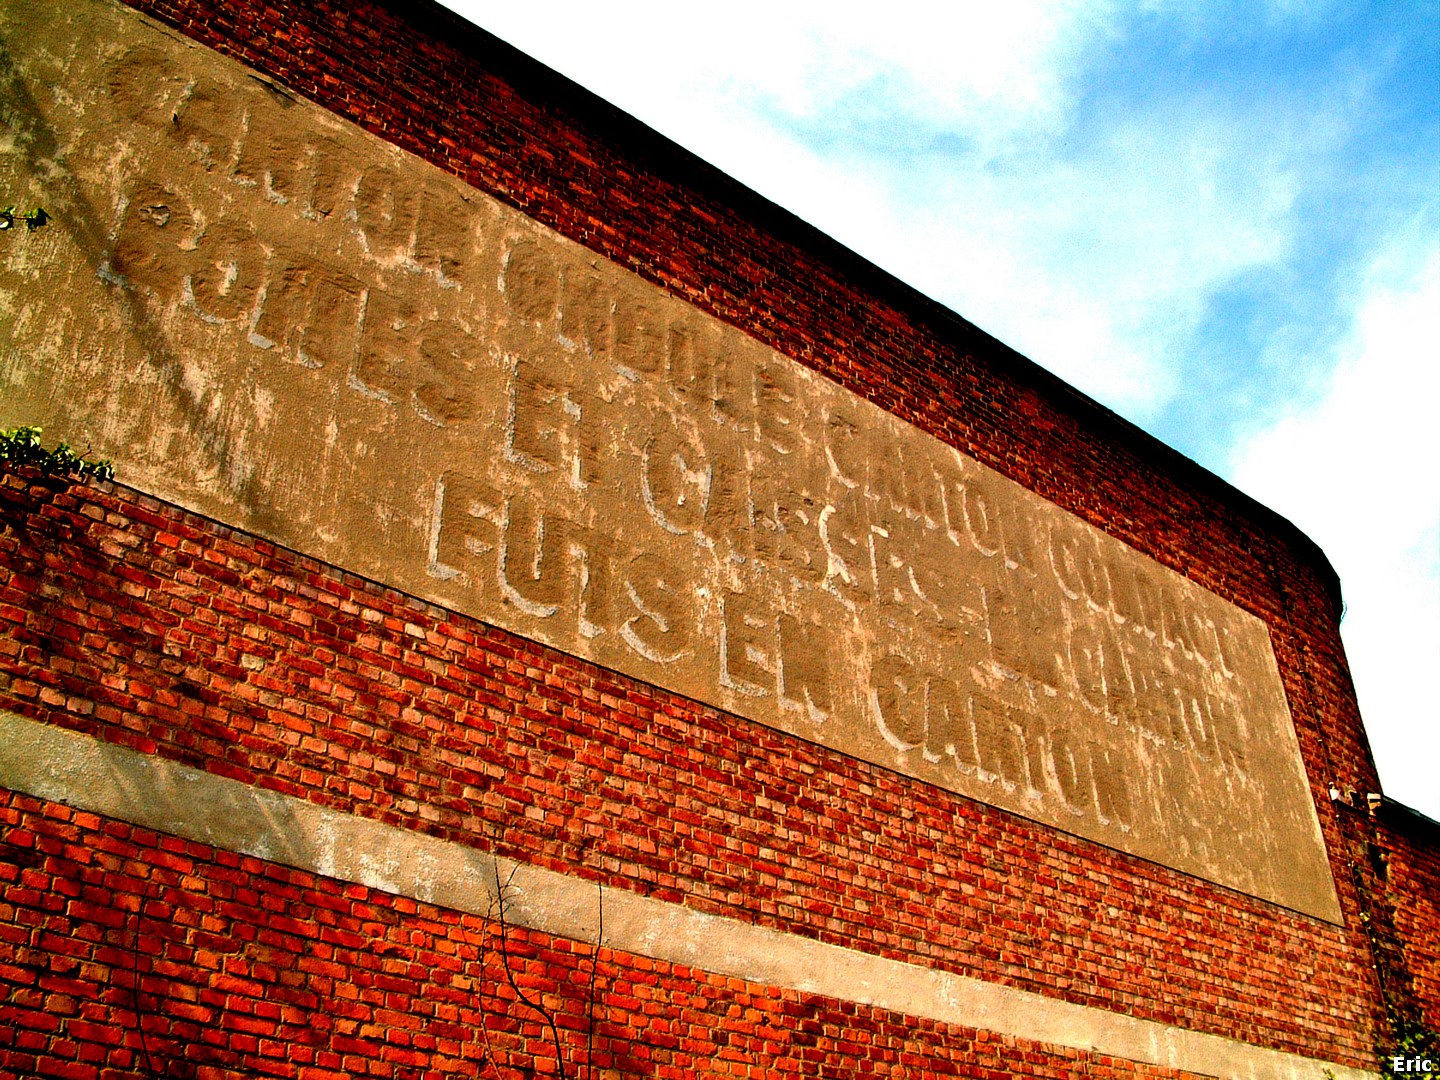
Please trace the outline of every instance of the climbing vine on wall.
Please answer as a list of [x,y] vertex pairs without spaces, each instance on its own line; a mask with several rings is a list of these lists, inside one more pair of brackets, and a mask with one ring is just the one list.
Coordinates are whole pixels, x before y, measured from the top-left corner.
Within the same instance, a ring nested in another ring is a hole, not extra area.
[[11,429],[0,431],[0,466],[30,466],[47,475],[106,481],[113,478],[114,470],[111,461],[90,459],[87,455],[77,454],[68,444],[61,442],[52,450],[46,451],[40,442],[41,427],[19,426]]

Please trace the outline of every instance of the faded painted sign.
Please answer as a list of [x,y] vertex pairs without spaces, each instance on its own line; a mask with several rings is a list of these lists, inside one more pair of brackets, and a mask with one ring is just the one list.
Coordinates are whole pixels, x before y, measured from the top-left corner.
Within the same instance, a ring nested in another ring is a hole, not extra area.
[[952,448],[482,194],[212,53],[106,2],[77,1],[1,12],[10,141],[0,154],[0,180],[15,202],[44,204],[55,225],[0,242],[0,423],[39,421],[118,460],[123,480],[324,559],[634,676],[861,758],[1190,873],[1326,918],[1338,918],[1334,887],[1265,624]]

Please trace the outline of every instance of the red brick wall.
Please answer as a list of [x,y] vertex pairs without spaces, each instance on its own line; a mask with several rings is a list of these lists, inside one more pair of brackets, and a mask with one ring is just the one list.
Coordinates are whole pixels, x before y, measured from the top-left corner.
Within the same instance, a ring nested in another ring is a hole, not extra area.
[[[476,1076],[554,1075],[554,1048],[539,1017],[517,1002],[501,962],[497,927],[482,920],[170,837],[0,790],[0,985],[0,1075],[84,1078],[145,1075],[192,1078],[235,1076],[374,1077],[415,1080]],[[506,950],[516,982],[556,1016],[570,1076],[592,1061],[598,1078],[751,1076],[760,1062],[771,1076],[851,1077],[860,1062],[872,1074],[1122,1078],[1186,1080],[1196,1074],[1042,1046],[602,950],[597,962],[583,945],[511,929]],[[595,963],[593,1058],[587,1051],[590,968]]]
[[[334,807],[750,922],[1113,1010],[1346,1063],[1370,1063],[1380,1009],[1352,850],[1325,793],[1333,779],[1363,791],[1377,787],[1338,636],[1338,592],[1324,557],[1290,526],[989,338],[601,104],[426,4],[136,0],[134,6],[237,58],[752,334],[1048,497],[1267,621],[1314,790],[1347,925],[1333,927],[1020,819],[627,679],[123,490],[50,492],[6,482],[0,552],[0,707]],[[187,845],[179,855],[115,822],[80,820],[20,798],[9,810],[52,831],[45,862],[6,847],[4,928],[31,959],[0,969],[27,1032],[52,1031],[55,1046],[111,1007],[128,930],[116,917],[170,857],[186,862],[180,883],[149,903],[202,908],[237,873],[235,859]],[[814,1010],[838,1060],[894,1060],[906,1038],[969,1067],[1014,1068],[1014,1059],[969,1034],[913,1035],[926,1025],[607,955],[617,983],[654,987],[614,1002],[616,1024],[687,1024],[696,1070],[728,1061],[711,1030],[751,1006],[800,1054],[794,1009]],[[239,944],[263,899],[225,914],[228,953],[178,922],[162,950],[176,1011],[155,1010],[157,1026],[183,1022],[181,1003],[217,995],[214,955],[249,964]],[[416,912],[340,891],[420,953],[463,938],[472,969],[484,926],[435,909]],[[334,884],[242,860],[247,872],[270,874],[296,921],[319,925]],[[311,1019],[334,1015],[332,988],[362,986],[389,953],[352,946],[305,1006]],[[235,1019],[215,1049],[236,1069],[282,1060],[269,1029],[245,1047]],[[81,1011],[48,1029],[41,1024],[53,965],[78,952],[84,959],[58,976]],[[77,839],[90,828],[147,850],[112,866]],[[419,1000],[468,1008],[420,980],[395,998],[394,1015],[421,1015]],[[119,1013],[75,1045],[133,1039]],[[285,939],[293,971],[320,935],[313,927]],[[100,873],[72,898],[45,876],[83,873]],[[566,971],[575,958],[564,943],[538,941]],[[1073,1075],[1042,1055],[1030,1071]],[[345,1038],[330,1032],[325,1053],[344,1053]],[[235,994],[257,1009],[272,996]]]
[[[677,697],[394,592],[127,490],[27,488],[13,475],[0,490],[0,707],[273,790],[649,895],[764,926],[1154,1020],[1352,1064],[1367,1062],[1376,1007],[1363,937],[1067,835]],[[19,909],[46,904],[21,872]],[[117,902],[97,897],[85,918],[99,915]],[[179,902],[158,889],[156,904]]]

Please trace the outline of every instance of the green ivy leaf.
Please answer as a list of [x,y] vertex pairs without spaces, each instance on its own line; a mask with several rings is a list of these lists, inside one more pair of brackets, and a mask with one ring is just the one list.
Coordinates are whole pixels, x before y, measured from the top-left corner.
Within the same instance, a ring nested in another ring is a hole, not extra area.
[[114,471],[112,463],[107,460],[91,460],[85,455],[77,455],[69,445],[62,442],[52,451],[46,451],[40,442],[41,428],[24,425],[0,432],[0,463],[13,467],[24,466],[35,468],[44,475],[66,476],[106,481],[113,479]]

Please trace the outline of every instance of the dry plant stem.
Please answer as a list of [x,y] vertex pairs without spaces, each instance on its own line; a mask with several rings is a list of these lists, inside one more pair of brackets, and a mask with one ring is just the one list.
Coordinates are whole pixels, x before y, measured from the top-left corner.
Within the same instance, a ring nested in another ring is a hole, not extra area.
[[[482,1013],[480,1026],[482,1039],[484,1044],[484,1063],[488,1063],[494,1067],[497,1076],[503,1076],[489,1036],[488,1024],[485,1019],[484,1012],[484,991],[485,980],[484,976],[485,958],[488,950],[484,944],[485,938],[482,937],[481,954],[481,979],[479,993]],[[487,921],[494,920],[496,911],[493,899],[486,911]]]
[[142,897],[137,905],[134,915],[134,929],[132,935],[131,962],[131,988],[136,1029],[139,1036],[144,1063],[145,1074],[153,1080],[157,1075],[144,1030],[144,1018],[146,1014],[141,1005],[140,940],[144,899]]
[[549,1028],[555,1048],[557,1074],[562,1080],[566,1077],[561,1040],[552,1014],[526,996],[515,978],[508,951],[507,932],[507,923],[505,915],[505,891],[509,889],[518,866],[513,867],[503,886],[499,882],[498,863],[495,868],[500,932],[502,966],[509,984],[519,1001],[540,1016]]
[[590,976],[587,992],[587,1040],[586,1059],[588,1076],[593,1080],[594,1074],[594,1064],[595,1008],[596,998],[595,989],[598,965],[598,956],[604,937],[604,888],[602,884],[597,883],[598,924],[596,941],[592,952]]

